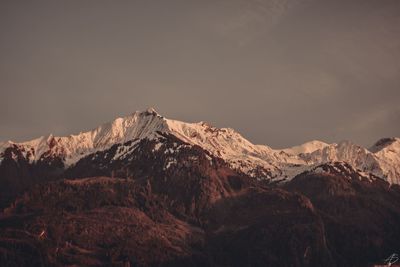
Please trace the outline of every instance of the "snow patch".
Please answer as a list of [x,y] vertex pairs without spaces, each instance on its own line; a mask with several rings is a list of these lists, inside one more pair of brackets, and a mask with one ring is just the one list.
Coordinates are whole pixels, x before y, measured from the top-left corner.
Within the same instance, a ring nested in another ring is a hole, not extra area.
[[158,142],[160,143],[156,143],[154,148],[153,151],[153,152],[156,151],[160,151],[158,150],[162,147],[162,143]]

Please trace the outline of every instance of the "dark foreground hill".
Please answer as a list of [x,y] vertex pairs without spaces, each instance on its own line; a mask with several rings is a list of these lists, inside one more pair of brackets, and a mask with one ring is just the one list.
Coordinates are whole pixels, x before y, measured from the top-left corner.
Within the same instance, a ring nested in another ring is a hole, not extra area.
[[194,170],[184,187],[175,187],[182,182],[178,175],[131,179],[100,177],[58,181],[36,186],[20,197],[0,217],[0,266],[240,266],[368,266],[373,263],[378,263],[399,249],[400,227],[400,191],[398,187],[389,187],[387,183],[380,180],[374,183],[328,174],[306,174],[298,176],[283,189],[250,182],[248,178],[229,172],[222,167],[212,167],[206,164],[201,170],[204,174],[210,168],[208,175],[201,175]]

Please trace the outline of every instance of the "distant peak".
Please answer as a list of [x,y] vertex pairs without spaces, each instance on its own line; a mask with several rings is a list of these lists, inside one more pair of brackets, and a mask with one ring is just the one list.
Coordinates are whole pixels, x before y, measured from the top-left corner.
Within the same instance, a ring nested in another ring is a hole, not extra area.
[[146,109],[145,113],[151,114],[154,115],[159,115],[159,113],[154,109],[156,108],[150,107]]
[[369,150],[374,153],[379,151],[386,147],[391,145],[392,143],[396,142],[397,139],[392,137],[390,138],[383,138],[377,141]]
[[162,116],[157,112],[155,108],[151,107],[150,107],[145,110],[138,110],[131,114],[129,117],[132,116],[140,116],[138,117],[155,116],[162,117],[163,119],[163,116]]
[[322,141],[318,140],[314,140],[304,143],[307,144],[317,144],[328,145],[328,144]]

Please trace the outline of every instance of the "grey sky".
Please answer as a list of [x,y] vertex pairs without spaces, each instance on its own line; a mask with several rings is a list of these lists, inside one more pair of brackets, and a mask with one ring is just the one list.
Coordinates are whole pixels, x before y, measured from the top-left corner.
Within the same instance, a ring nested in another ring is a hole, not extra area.
[[164,116],[185,121],[207,121],[218,127],[232,127],[254,142],[275,147],[286,147],[314,139],[335,142],[346,139],[368,146],[381,137],[400,136],[400,0],[350,0],[344,1],[302,0],[124,1],[4,1],[0,1],[0,141],[10,140],[23,141],[47,134],[64,135],[91,129],[104,122],[153,106]]

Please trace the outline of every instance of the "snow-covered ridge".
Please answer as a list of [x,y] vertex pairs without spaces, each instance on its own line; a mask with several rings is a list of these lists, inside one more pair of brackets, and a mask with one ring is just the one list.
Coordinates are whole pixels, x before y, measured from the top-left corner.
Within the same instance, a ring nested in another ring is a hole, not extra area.
[[278,169],[270,163],[277,160],[272,149],[266,146],[254,145],[232,129],[228,128],[215,128],[204,122],[194,123],[187,123],[175,120],[167,119],[157,113],[154,109],[151,108],[145,111],[138,111],[129,116],[122,118],[117,118],[112,122],[104,124],[90,131],[64,137],[56,137],[51,135],[47,137],[42,137],[27,142],[17,143],[11,141],[4,143],[1,147],[0,154],[9,146],[17,146],[22,148],[26,151],[33,151],[25,156],[32,162],[39,160],[44,154],[57,156],[64,159],[65,165],[69,166],[75,163],[81,158],[89,154],[99,151],[105,150],[118,143],[124,143],[130,140],[146,138],[151,139],[155,138],[159,136],[158,132],[167,133],[172,134],[184,141],[193,145],[198,145],[215,155],[229,161],[233,167],[242,169],[248,173],[258,166],[263,166],[263,168],[270,170],[278,171]]
[[[356,169],[373,174],[386,179],[392,183],[400,183],[400,138],[381,139],[374,147],[369,150],[345,140],[337,144],[329,144],[319,141],[312,141],[295,147],[284,149],[273,149],[267,146],[253,144],[231,128],[217,128],[203,122],[195,123],[189,123],[167,119],[157,113],[153,108],[145,111],[138,111],[129,116],[122,118],[118,118],[111,122],[102,125],[90,131],[64,137],[55,137],[51,135],[26,142],[18,143],[10,142],[0,143],[0,158],[6,148],[12,146],[20,147],[28,160],[32,162],[40,160],[43,156],[56,156],[61,158],[67,167],[73,164],[83,157],[98,151],[106,150],[115,144],[124,143],[131,140],[147,138],[152,139],[159,138],[159,133],[166,133],[174,135],[178,138],[192,145],[197,145],[228,162],[231,167],[257,178],[262,179],[266,178],[278,180],[289,179],[302,172],[320,164],[339,161],[346,162]],[[117,156],[124,157],[123,151]]]
[[118,118],[111,122],[102,125],[90,131],[64,137],[56,137],[52,135],[45,137],[41,137],[27,142],[17,143],[9,141],[0,146],[0,154],[8,147],[15,145],[22,147],[27,151],[34,151],[27,157],[31,162],[36,161],[40,159],[44,153],[48,153],[54,156],[58,156],[62,158],[67,166],[73,164],[86,155],[99,151],[105,150],[118,143],[124,143],[130,140],[144,138],[152,138],[156,136],[158,131],[165,131],[167,128],[166,121],[152,109],[141,112],[136,112],[129,116],[122,118]]
[[298,146],[295,146],[290,148],[282,149],[282,151],[286,152],[286,153],[294,155],[311,153],[317,150],[320,150],[330,145],[326,143],[321,141],[315,140],[311,141],[310,141]]
[[[351,165],[355,169],[363,173],[367,173],[384,179],[391,183],[400,184],[400,140],[397,138],[391,138],[391,144],[377,150],[372,149],[369,150],[361,146],[355,144],[349,141],[343,141],[338,143],[328,144],[316,150],[312,149],[310,153],[300,153],[296,155],[299,159],[303,160],[305,165],[312,166],[318,166],[319,164],[341,162],[345,162]],[[377,141],[378,145],[383,142]]]

